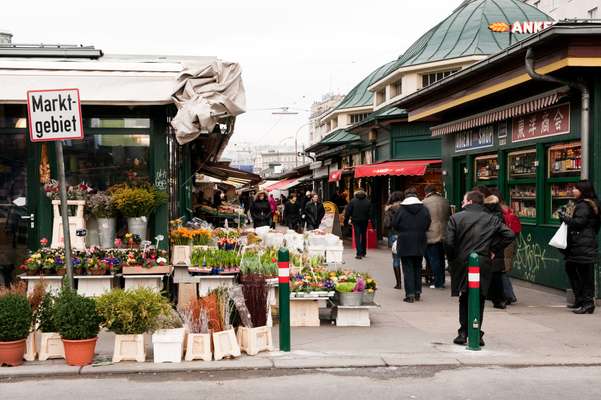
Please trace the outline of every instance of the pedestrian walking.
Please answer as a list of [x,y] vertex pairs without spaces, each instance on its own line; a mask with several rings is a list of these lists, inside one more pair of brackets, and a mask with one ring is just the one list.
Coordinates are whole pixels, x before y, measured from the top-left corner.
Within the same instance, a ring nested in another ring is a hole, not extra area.
[[434,185],[428,185],[425,189],[426,196],[423,201],[424,206],[428,209],[431,219],[431,223],[427,233],[427,246],[425,256],[432,269],[434,277],[434,284],[429,287],[433,288],[437,288],[441,289],[445,287],[445,258],[443,242],[443,237],[449,219],[450,211],[449,201],[439,193]]
[[269,203],[266,192],[262,191],[259,191],[256,196],[255,199],[251,205],[250,212],[253,220],[253,224],[255,228],[266,226],[271,226],[272,220],[272,209]]
[[302,214],[302,218],[301,225],[303,229],[305,229],[306,221],[305,208],[307,204],[311,201],[312,193],[313,192],[307,191],[306,191],[305,195],[301,197],[299,192],[299,198],[298,198],[300,205]]
[[272,215],[272,220],[270,226],[273,230],[276,226],[277,212],[277,202],[274,197],[273,194],[269,194],[268,200]]
[[403,193],[399,191],[396,191],[391,193],[388,203],[385,208],[383,219],[383,225],[384,229],[388,230],[388,245],[392,250],[392,255],[393,263],[392,261],[393,270],[396,282],[395,289],[402,289],[401,258],[397,253],[396,244],[398,237],[398,233],[393,226],[394,219],[399,209],[404,198]]
[[[503,272],[505,268],[505,261],[504,252],[495,255],[495,257],[492,261],[492,272],[491,282],[487,298],[493,302],[493,307],[499,309],[506,309],[506,302],[503,285]],[[488,211],[492,215],[504,224],[505,224],[504,217],[500,202],[501,195],[496,188],[487,189],[489,194],[484,200],[485,207]]]
[[288,200],[285,204],[284,213],[284,217],[286,221],[288,228],[298,232],[300,227],[301,217],[301,211],[300,204],[297,200],[296,194],[292,194]]
[[510,207],[505,203],[502,197],[500,197],[500,203],[502,210],[505,225],[513,232],[516,237],[509,246],[507,246],[504,252],[504,269],[502,273],[502,278],[503,294],[507,305],[516,303],[517,301],[509,275],[513,267],[513,263],[517,247],[517,241],[522,229],[521,222]]
[[[475,253],[479,256],[480,274],[480,325],[483,320],[485,299],[491,282],[492,274],[492,260],[506,248],[515,238],[513,232],[495,216],[486,210],[484,206],[484,195],[478,191],[472,191],[465,194],[462,204],[463,210],[451,216],[448,223],[444,239],[445,251],[449,259],[451,276],[451,288],[452,296],[459,296],[459,317],[460,327],[458,331],[458,335],[454,340],[454,344],[463,345],[467,343],[468,310],[467,275],[467,268],[470,254]],[[480,345],[484,346],[484,342],[481,337]]]
[[310,202],[307,203],[304,210],[305,218],[308,230],[313,230],[318,229],[325,214],[325,209],[317,194],[313,194]]
[[344,220],[344,225],[347,226],[350,222],[352,225],[355,239],[356,255],[355,259],[361,259],[366,256],[367,240],[367,233],[368,223],[372,215],[372,207],[371,202],[367,197],[366,192],[361,189],[355,192],[354,197],[346,208]]
[[595,311],[594,294],[594,266],[598,256],[597,236],[601,225],[600,214],[600,204],[593,186],[589,181],[580,181],[573,189],[573,195],[576,200],[574,209],[571,216],[563,209],[559,212],[561,221],[568,225],[567,245],[566,249],[562,251],[565,258],[565,267],[576,301],[570,308],[575,308],[574,313],[579,314],[591,314]]
[[431,224],[431,218],[428,210],[419,199],[415,188],[410,188],[404,191],[404,198],[394,218],[393,227],[397,233],[397,254],[401,259],[404,279],[405,295],[404,301],[410,303],[421,300],[422,285],[421,280],[422,261],[427,247],[427,232]]

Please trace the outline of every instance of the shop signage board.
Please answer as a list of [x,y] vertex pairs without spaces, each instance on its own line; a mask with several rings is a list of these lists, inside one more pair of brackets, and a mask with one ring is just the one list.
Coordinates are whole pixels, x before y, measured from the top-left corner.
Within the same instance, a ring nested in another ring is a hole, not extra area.
[[530,140],[538,138],[558,135],[570,133],[570,105],[566,103],[540,111],[512,119],[512,143]]
[[548,28],[555,23],[552,21],[516,21],[511,24],[506,22],[494,22],[489,25],[489,30],[500,33],[504,32],[508,32],[514,34],[533,34],[538,33]]
[[[27,103],[30,138],[32,142],[40,142],[55,141],[56,156],[61,205],[60,210],[63,228],[63,239],[65,254],[65,263],[70,284],[74,287],[71,259],[70,226],[67,201],[66,184],[62,140],[83,140],[83,126],[79,90],[74,88],[68,89],[36,90],[27,90]],[[86,232],[78,230],[77,235],[85,236]]]
[[473,129],[459,132],[454,136],[455,144],[455,151],[458,152],[479,149],[493,146],[494,142],[494,129],[492,125],[488,125],[477,129]]
[[83,126],[79,93],[79,89],[58,89],[54,90],[31,90],[27,92],[27,100],[30,136],[32,142],[37,142],[67,140],[83,139]]

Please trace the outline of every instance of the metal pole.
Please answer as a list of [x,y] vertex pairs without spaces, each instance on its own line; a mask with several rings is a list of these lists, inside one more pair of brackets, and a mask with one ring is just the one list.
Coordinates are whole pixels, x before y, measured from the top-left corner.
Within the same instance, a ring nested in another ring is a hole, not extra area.
[[283,247],[278,251],[279,283],[279,333],[280,351],[289,352],[291,348],[290,315],[290,301],[289,278],[289,252],[287,248]]
[[481,326],[480,315],[480,273],[479,258],[476,253],[472,253],[469,258],[468,271],[468,350],[472,350],[476,351],[480,350],[480,330]]
[[67,199],[67,193],[64,162],[62,141],[56,141],[55,143],[56,157],[58,169],[58,173],[60,193],[61,207],[60,206],[63,229],[65,260],[65,265],[67,273],[67,277],[71,288],[74,288],[73,275],[73,271],[71,261],[71,253],[70,232]]

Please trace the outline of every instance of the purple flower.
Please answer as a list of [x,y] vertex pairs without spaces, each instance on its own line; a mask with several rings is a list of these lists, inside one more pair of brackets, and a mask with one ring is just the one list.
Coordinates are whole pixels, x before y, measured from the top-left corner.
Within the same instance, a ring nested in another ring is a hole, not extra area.
[[59,265],[63,265],[64,264],[64,260],[60,257],[55,257],[55,263]]
[[331,280],[329,279],[324,282],[324,288],[330,290],[334,290],[335,287],[335,283]]

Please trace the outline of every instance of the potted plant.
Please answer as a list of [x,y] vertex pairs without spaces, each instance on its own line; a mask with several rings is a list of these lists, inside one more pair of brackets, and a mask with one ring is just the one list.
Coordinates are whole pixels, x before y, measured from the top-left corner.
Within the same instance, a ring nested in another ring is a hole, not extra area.
[[17,366],[22,364],[24,355],[26,351],[26,339],[29,335],[32,324],[32,308],[25,293],[21,290],[3,289],[0,293],[0,366],[5,364],[11,366]]
[[158,190],[148,184],[136,187],[131,187],[126,185],[122,185],[112,188],[111,192],[115,206],[123,216],[127,218],[128,226],[128,231],[133,234],[137,234],[142,240],[146,240],[146,235],[148,218],[156,209],[167,201],[167,197],[166,193]]
[[113,362],[128,360],[144,362],[146,358],[144,339],[144,333],[156,330],[159,316],[168,313],[171,308],[168,300],[159,293],[147,288],[138,288],[130,290],[115,289],[100,296],[97,300],[97,308],[102,320],[102,325],[110,331],[116,333],[113,358]]
[[359,306],[362,304],[364,285],[362,278],[358,278],[356,282],[349,282],[351,281],[336,283],[336,291],[338,295],[339,303],[342,306]]
[[209,326],[212,332],[212,336],[214,351],[214,360],[220,360],[226,357],[239,357],[241,353],[236,334],[231,324],[232,303],[227,288],[220,287],[210,292],[208,296],[209,322]]
[[157,329],[152,335],[154,363],[171,362],[181,362],[184,348],[185,330],[181,317],[173,308],[169,312],[159,316],[157,324]]
[[108,248],[112,247],[115,239],[116,225],[116,219],[115,219],[117,211],[113,202],[112,196],[107,192],[98,192],[90,197],[87,204],[92,215],[97,219],[98,225],[98,230],[100,242],[100,247],[104,248]]
[[201,299],[195,298],[187,305],[182,309],[181,313],[185,326],[187,332],[185,361],[192,361],[200,358],[205,361],[212,361],[211,340],[211,335],[209,332],[209,322],[208,311]]
[[363,297],[362,300],[363,304],[373,304],[374,302],[375,295],[377,288],[377,284],[375,280],[368,274],[365,274],[365,289],[363,293]]
[[91,364],[93,360],[101,319],[96,309],[96,303],[94,298],[80,296],[72,289],[68,285],[64,285],[55,301],[54,310],[54,322],[63,342],[66,364],[74,366],[83,366]]
[[194,231],[180,226],[171,230],[170,235],[172,246],[172,255],[173,265],[190,266],[191,252],[191,244],[193,236],[192,235]]
[[64,348],[55,320],[56,296],[51,292],[46,292],[43,297],[42,301],[34,314],[37,325],[37,329],[35,333],[35,342],[39,360],[42,361],[52,358],[64,358]]
[[32,254],[27,258],[25,259],[23,263],[19,268],[22,272],[23,270],[27,276],[32,276],[39,275],[41,271],[42,267],[42,261],[41,254],[38,252]]

